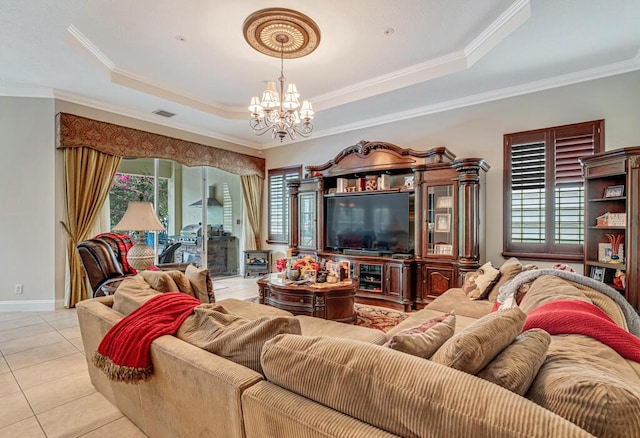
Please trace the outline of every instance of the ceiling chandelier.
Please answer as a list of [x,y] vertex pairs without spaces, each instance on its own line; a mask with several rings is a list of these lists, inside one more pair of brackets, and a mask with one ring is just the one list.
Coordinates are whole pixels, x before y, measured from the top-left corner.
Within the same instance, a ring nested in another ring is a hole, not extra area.
[[281,143],[287,135],[294,140],[298,134],[306,138],[311,135],[313,128],[312,120],[314,113],[311,103],[306,99],[300,104],[297,88],[294,83],[289,83],[285,93],[284,57],[289,59],[305,56],[315,50],[320,40],[320,32],[315,22],[305,15],[289,9],[277,8],[269,8],[255,12],[246,19],[243,26],[245,39],[253,48],[266,55],[280,58],[281,68],[278,89],[275,82],[268,82],[260,100],[257,96],[252,97],[248,108],[251,114],[250,125],[256,135],[261,135],[270,131],[273,139],[279,136]]

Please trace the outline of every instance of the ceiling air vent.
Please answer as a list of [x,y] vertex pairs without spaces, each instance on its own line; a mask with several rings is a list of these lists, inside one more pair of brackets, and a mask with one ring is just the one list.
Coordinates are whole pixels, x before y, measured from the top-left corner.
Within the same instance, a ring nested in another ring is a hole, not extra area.
[[153,112],[153,113],[163,117],[169,118],[175,116],[176,114],[165,110],[159,109],[154,111]]

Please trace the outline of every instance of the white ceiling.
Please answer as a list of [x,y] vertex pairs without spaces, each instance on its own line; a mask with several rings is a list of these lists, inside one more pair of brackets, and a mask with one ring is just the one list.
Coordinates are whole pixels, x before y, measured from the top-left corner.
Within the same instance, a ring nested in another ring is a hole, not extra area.
[[[640,69],[640,0],[348,0],[299,1],[243,0],[133,0],[0,0],[0,95],[54,97],[143,119],[260,149],[279,145],[268,136],[256,137],[249,128],[247,106],[252,95],[260,95],[267,81],[275,81],[279,75],[280,61],[254,51],[243,38],[242,25],[246,16],[265,7],[287,7],[309,15],[320,27],[321,40],[317,49],[307,57],[285,60],[285,76],[297,85],[303,99],[311,99],[316,113],[313,138],[547,88]],[[169,120],[151,113],[159,108],[178,114]],[[384,35],[387,28],[394,28],[392,35]]]

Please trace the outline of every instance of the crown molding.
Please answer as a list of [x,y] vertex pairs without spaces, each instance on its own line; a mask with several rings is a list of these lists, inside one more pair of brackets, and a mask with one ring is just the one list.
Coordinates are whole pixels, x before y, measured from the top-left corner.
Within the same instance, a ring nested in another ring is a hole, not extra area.
[[53,90],[54,98],[64,101],[112,113],[155,124],[196,134],[255,149],[261,149],[262,145],[255,142],[249,142],[241,138],[230,136],[211,130],[200,129],[188,124],[176,122],[169,119],[163,121],[159,116],[129,109],[125,107],[105,103],[98,100],[90,99],[76,94],[57,89]]
[[12,97],[35,98],[48,98],[50,99],[54,97],[52,89],[48,88],[36,87],[27,87],[15,86],[17,87],[0,86],[0,96],[5,97]]
[[[527,83],[451,100],[404,111],[394,113],[332,128],[314,132],[313,139],[340,134],[356,130],[363,129],[456,109],[519,96],[603,78],[640,70],[640,49],[633,58],[623,61],[603,66],[532,82]],[[263,147],[266,149],[279,146],[279,144],[270,144]]]

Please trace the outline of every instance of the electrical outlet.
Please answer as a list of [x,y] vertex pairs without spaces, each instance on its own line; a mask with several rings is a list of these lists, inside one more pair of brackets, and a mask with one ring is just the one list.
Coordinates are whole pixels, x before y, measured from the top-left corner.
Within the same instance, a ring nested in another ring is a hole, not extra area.
[[15,287],[15,294],[22,294],[23,292],[23,285],[21,284],[16,284]]

